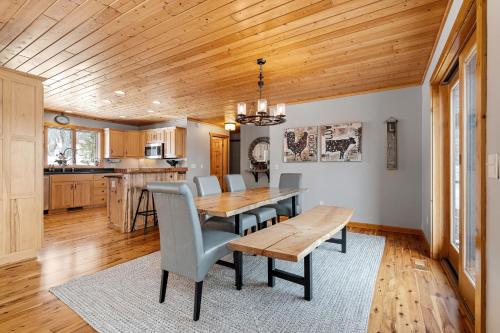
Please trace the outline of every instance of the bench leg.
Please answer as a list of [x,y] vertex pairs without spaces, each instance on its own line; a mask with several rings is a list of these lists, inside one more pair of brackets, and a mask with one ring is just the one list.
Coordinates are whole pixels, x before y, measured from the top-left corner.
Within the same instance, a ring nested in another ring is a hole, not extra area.
[[242,289],[242,285],[243,265],[243,259],[242,252],[238,251],[234,251],[233,253],[235,270],[236,287],[237,291]]
[[341,245],[341,251],[342,253],[346,253],[347,241],[347,226],[345,226],[341,231],[341,239],[332,238],[326,241],[327,242]]
[[312,282],[312,251],[311,253],[307,255],[304,259],[304,296],[305,300],[310,301],[312,298],[313,292],[312,287],[313,289]]
[[273,275],[273,271],[275,268],[275,259],[271,258],[268,258],[268,286],[270,287],[274,287],[275,283],[275,278]]

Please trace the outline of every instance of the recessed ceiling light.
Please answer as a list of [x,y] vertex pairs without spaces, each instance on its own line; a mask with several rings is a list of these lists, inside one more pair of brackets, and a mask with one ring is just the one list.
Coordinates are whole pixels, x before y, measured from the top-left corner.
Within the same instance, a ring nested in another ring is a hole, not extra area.
[[150,113],[154,113],[154,110],[149,110],[146,112]]
[[118,90],[114,91],[115,94],[119,96],[121,96],[125,95],[125,92],[121,90]]
[[66,110],[64,111],[67,113],[72,113],[74,111]]
[[160,105],[161,104],[160,101],[156,100],[155,99],[152,103],[156,105]]
[[109,104],[111,103],[111,100],[107,99],[103,99],[102,101],[104,102],[102,103]]
[[125,116],[123,115],[118,116],[121,118],[125,118]]

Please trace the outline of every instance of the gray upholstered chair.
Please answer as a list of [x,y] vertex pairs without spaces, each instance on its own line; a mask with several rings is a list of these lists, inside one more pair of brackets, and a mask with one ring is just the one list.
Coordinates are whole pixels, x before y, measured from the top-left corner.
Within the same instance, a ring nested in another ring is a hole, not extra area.
[[[273,225],[276,224],[276,220],[277,216],[276,210],[272,207],[258,207],[260,208],[252,209],[246,213],[256,216],[259,228],[265,228],[267,223],[267,222],[271,220]],[[224,179],[227,186],[229,192],[237,192],[246,190],[246,185],[243,178],[242,174],[231,174],[225,176]]]
[[[197,190],[199,196],[204,196],[218,194],[223,193],[221,188],[217,176],[203,176],[201,177],[194,177],[194,182],[196,186]],[[205,224],[203,226],[204,228],[221,230],[231,232],[235,232],[235,218],[233,217],[226,218],[218,217],[208,217]],[[248,214],[240,214],[240,221],[243,231],[253,228],[257,227],[257,219],[254,215]]]
[[[281,173],[279,183],[279,188],[302,188],[302,173]],[[266,207],[271,207],[275,209],[277,213],[279,222],[279,216],[283,216],[292,217],[292,198],[288,198],[280,201],[278,203],[270,205],[266,205]],[[299,214],[301,213],[301,208],[300,203],[298,197],[296,204],[296,213]]]
[[[210,268],[220,259],[231,252],[227,247],[228,242],[239,237],[233,233],[214,230],[202,230],[192,193],[187,184],[179,183],[158,182],[148,184],[147,189],[154,194],[157,206],[160,235],[161,266],[162,272],[159,303],[164,303],[169,272],[180,275],[195,281],[195,299],[193,320],[199,320],[203,281]],[[234,252],[234,266],[236,273],[236,287],[241,290],[241,252]]]

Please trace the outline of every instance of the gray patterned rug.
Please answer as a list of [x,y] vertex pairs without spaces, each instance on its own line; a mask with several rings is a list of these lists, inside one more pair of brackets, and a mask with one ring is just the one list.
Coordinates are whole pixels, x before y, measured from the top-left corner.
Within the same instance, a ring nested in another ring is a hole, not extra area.
[[[158,300],[160,280],[160,256],[158,252],[113,267],[89,276],[83,276],[50,290],[99,332],[366,332],[373,293],[385,241],[383,237],[348,233],[348,245],[346,254],[339,253],[340,245],[325,243],[313,252],[313,299],[309,302],[303,299],[303,287],[277,278],[275,288],[267,287],[267,260],[261,257],[244,256],[244,286],[240,292],[234,288],[234,271],[228,268],[215,265],[204,282],[200,321],[192,322],[194,291],[194,282],[173,274],[169,276],[165,303],[159,305]],[[302,275],[303,264],[277,261],[276,266]]]

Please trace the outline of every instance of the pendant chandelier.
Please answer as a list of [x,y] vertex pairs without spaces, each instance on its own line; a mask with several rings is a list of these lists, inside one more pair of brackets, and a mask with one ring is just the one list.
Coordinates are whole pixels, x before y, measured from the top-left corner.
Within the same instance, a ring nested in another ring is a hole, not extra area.
[[236,121],[241,124],[252,124],[258,126],[268,126],[280,124],[286,122],[285,109],[286,107],[284,103],[280,103],[274,106],[268,108],[267,100],[262,98],[262,90],[264,85],[263,66],[266,62],[264,58],[260,58],[256,60],[259,67],[259,79],[258,83],[259,89],[259,98],[257,101],[257,107],[254,115],[247,115],[246,103],[240,101],[237,105],[237,114]]

